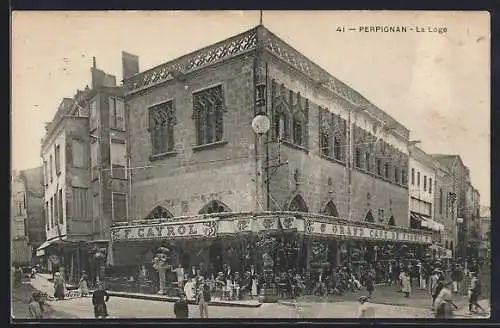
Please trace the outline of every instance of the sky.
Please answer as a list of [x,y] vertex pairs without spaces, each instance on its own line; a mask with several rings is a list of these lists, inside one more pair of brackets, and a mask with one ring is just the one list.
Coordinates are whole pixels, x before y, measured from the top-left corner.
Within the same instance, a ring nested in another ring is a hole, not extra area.
[[[262,16],[264,26],[337,78],[354,88],[369,100],[408,128],[411,140],[421,140],[420,147],[429,154],[437,153],[458,154],[471,171],[471,182],[481,193],[481,204],[490,206],[490,19],[487,12],[402,12],[264,11]],[[96,57],[97,67],[122,79],[121,51],[126,51],[139,56],[140,71],[145,70],[259,25],[260,11],[176,12],[114,11],[110,12],[14,12],[12,18],[12,105],[11,112],[12,168],[18,170],[40,166],[40,142],[44,135],[44,123],[52,120],[62,99],[73,96],[78,90],[90,84],[92,57]],[[408,33],[360,32],[360,26],[408,26]],[[427,32],[439,27],[444,33]]]

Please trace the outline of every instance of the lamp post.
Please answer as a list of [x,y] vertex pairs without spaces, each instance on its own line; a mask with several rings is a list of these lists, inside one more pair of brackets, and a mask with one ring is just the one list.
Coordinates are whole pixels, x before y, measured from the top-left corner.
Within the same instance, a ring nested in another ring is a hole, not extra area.
[[[262,112],[259,112],[252,121],[252,127],[253,131],[257,134],[258,140],[258,146],[259,150],[257,156],[258,156],[257,165],[258,164],[256,181],[258,185],[258,190],[260,190],[260,195],[263,195],[263,187],[264,183],[266,187],[266,203],[265,210],[269,210],[270,197],[269,192],[269,157],[266,151],[266,156],[265,177],[263,177],[261,173],[262,163],[262,154],[264,153],[263,146],[262,136],[266,135],[270,128],[270,121],[266,114]],[[262,185],[260,181],[264,182]]]
[[[462,225],[464,221],[462,217],[458,217],[456,221],[457,223],[457,254],[460,258],[463,254],[462,253],[462,242],[463,244],[462,237]],[[452,209],[453,211],[453,208]]]

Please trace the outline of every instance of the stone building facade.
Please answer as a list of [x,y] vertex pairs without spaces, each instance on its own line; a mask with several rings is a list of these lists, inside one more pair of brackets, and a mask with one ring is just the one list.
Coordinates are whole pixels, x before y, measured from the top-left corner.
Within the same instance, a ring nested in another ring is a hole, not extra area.
[[436,161],[436,177],[434,197],[434,214],[435,220],[443,224],[444,226],[444,230],[442,235],[441,246],[444,246],[445,248],[454,252],[457,245],[457,225],[456,221],[457,209],[457,204],[453,195],[455,193],[454,186],[454,178],[450,170],[445,166]]
[[[386,227],[408,228],[408,129],[349,87],[322,69],[261,25],[243,33],[125,79],[124,84],[127,89],[125,100],[129,122],[130,188],[130,203],[128,220],[115,223],[116,238],[128,238],[127,223],[177,221],[205,214],[224,212],[242,213],[271,212],[302,212]],[[120,264],[134,265],[151,262],[153,248],[166,239],[157,237],[153,228],[140,228],[134,238],[145,239],[144,242],[122,244],[114,257]],[[270,122],[270,129],[261,136],[252,129],[253,118],[265,113]],[[306,257],[310,259],[312,246],[310,239]],[[338,253],[331,261],[339,261]]]
[[[469,169],[463,162],[459,155],[435,154],[437,155],[432,155],[436,160],[450,171],[453,181],[453,192],[446,195],[446,204],[452,204],[456,201],[456,210],[454,219],[457,229],[457,241],[454,252],[455,256],[463,258],[469,256],[471,253],[471,248],[469,243],[470,237],[470,230],[474,205],[473,202],[473,188],[471,184],[470,173]],[[463,223],[459,223],[458,218],[462,219]]]
[[18,171],[12,171],[10,179],[11,191],[10,201],[11,206],[10,217],[10,234],[11,264],[16,266],[21,265],[29,265],[31,262],[31,246],[29,243],[28,224],[26,190],[25,185]]
[[96,263],[91,256],[100,249],[105,249],[109,235],[109,229],[115,217],[127,218],[128,179],[127,168],[127,139],[125,109],[123,98],[123,89],[116,85],[116,78],[96,68],[95,61],[91,70],[92,78],[92,89],[87,86],[84,90],[80,90],[71,98],[64,98],[52,121],[46,125],[46,134],[42,141],[41,152],[44,170],[44,208],[46,220],[46,240],[38,249],[39,256],[47,256],[49,269],[62,271],[68,281],[78,280],[82,269],[87,270],[93,279],[99,275],[100,266],[105,263]]
[[[328,211],[340,217],[403,226],[408,227],[408,157],[407,144],[409,133],[407,129],[353,90],[323,70],[263,27],[259,27],[202,50],[200,54],[192,54],[204,60],[205,52],[217,54],[217,49],[233,45],[237,54],[220,58],[191,69],[178,69],[186,59],[182,58],[144,72],[124,82],[130,90],[126,97],[130,118],[130,154],[133,167],[131,217],[135,219],[147,218],[158,206],[175,216],[198,214],[211,201],[218,201],[230,211],[286,210],[304,205],[308,212],[321,213]],[[251,127],[252,119],[260,109],[255,104],[255,86],[265,84],[265,110],[271,120],[271,129],[267,135],[268,139],[261,143]],[[199,137],[203,127],[197,125],[211,108],[201,108],[208,98],[219,104],[212,108],[222,119],[213,123],[214,135]],[[158,122],[170,127],[165,130],[172,138],[162,152],[153,145]],[[264,175],[269,182],[269,202],[266,190],[261,190],[256,185]],[[349,116],[353,127],[351,135],[348,124]],[[353,140],[351,150],[348,144],[350,136]],[[352,170],[347,166],[352,160]]]
[[20,179],[23,181],[25,190],[26,198],[27,233],[30,245],[33,251],[33,258],[36,258],[36,249],[45,242],[46,236],[44,210],[44,203],[43,199],[44,195],[44,182],[43,167],[41,166],[36,168],[28,169],[20,171]]

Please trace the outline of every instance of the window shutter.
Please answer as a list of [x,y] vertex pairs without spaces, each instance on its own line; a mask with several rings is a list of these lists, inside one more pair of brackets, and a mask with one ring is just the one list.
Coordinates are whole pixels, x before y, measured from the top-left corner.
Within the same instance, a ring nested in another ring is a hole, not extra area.
[[116,98],[116,118],[117,128],[124,130],[125,128],[125,118],[124,103],[122,99]]

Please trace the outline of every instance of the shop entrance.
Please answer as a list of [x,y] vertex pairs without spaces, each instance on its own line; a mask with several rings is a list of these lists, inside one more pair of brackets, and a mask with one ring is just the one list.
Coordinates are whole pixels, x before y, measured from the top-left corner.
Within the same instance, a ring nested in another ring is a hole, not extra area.
[[209,247],[209,259],[210,263],[217,272],[221,271],[223,262],[222,256],[223,252],[223,246],[220,240],[214,240]]

